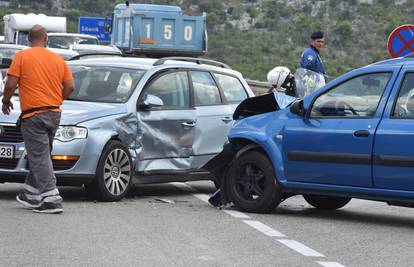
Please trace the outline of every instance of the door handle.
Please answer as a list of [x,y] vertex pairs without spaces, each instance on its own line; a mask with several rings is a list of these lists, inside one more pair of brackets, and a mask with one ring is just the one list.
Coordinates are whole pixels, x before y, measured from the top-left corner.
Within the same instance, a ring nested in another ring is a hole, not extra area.
[[188,121],[190,122],[183,122],[180,124],[184,127],[195,127],[196,126],[196,122],[192,121]]
[[358,130],[354,132],[354,136],[357,137],[368,137],[370,133],[369,132],[368,130]]
[[232,118],[228,116],[227,116],[223,118],[222,117],[222,121],[226,123],[227,123],[233,120],[232,119]]

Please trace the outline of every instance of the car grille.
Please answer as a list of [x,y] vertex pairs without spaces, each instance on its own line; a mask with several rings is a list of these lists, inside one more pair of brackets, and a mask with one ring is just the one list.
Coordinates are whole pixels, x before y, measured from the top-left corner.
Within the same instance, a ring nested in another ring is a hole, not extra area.
[[13,126],[0,125],[0,126],[4,128],[5,131],[4,132],[0,137],[0,142],[19,143],[23,142],[23,138],[21,133],[20,130]]
[[18,163],[19,159],[6,159],[2,158],[0,161],[0,168],[3,169],[15,169]]
[[[54,171],[59,171],[71,169],[76,163],[79,160],[52,160],[53,167]],[[27,169],[29,170],[30,168],[29,161],[27,161],[26,168]]]

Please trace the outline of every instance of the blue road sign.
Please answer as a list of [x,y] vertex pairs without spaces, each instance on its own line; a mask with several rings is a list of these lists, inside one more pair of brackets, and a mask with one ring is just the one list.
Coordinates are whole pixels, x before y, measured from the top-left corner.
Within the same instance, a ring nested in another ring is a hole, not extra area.
[[388,42],[387,42],[389,53],[390,53],[392,57],[401,57],[413,52],[414,52],[414,25],[403,25],[398,27],[389,35]]
[[110,42],[111,29],[110,28],[112,24],[112,19],[110,18],[94,17],[79,17],[78,24],[78,29],[79,33],[83,34],[87,34],[95,36],[101,41],[104,42]]

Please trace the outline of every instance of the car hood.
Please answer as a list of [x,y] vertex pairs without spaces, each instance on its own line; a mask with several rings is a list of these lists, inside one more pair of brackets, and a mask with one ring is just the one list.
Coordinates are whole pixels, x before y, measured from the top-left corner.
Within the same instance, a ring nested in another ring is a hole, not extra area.
[[[125,113],[127,112],[126,105],[124,104],[103,103],[87,102],[74,101],[66,100],[61,107],[62,111],[61,125],[75,125],[79,123],[98,118],[112,115]],[[13,99],[14,109],[11,114],[7,116],[3,114],[0,114],[0,122],[7,123],[15,123],[20,115],[20,105],[18,99]]]
[[230,130],[228,134],[229,138],[246,136],[246,137],[254,133],[254,134],[261,133],[265,135],[269,132],[273,133],[282,130],[288,119],[294,115],[290,112],[289,108],[285,108],[280,110],[268,113],[261,114],[245,118],[235,121],[234,125]]

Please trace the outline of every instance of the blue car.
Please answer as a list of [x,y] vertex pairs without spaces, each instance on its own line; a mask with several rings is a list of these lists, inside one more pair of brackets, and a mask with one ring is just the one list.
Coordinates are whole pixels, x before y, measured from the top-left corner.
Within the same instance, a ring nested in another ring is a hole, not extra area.
[[[228,135],[228,142],[221,153],[207,164],[207,168],[214,173],[221,188],[221,202],[232,202],[241,210],[251,212],[269,212],[275,208],[283,201],[293,195],[302,195],[309,204],[319,209],[335,210],[343,207],[353,198],[383,201],[390,205],[407,206],[414,206],[414,56],[383,61],[354,70],[338,78],[285,108],[274,107],[272,112],[270,97],[274,98],[272,93],[253,100],[250,108],[243,102],[235,113],[236,121]],[[260,105],[261,98],[266,104]],[[243,111],[239,108],[244,105]]]

